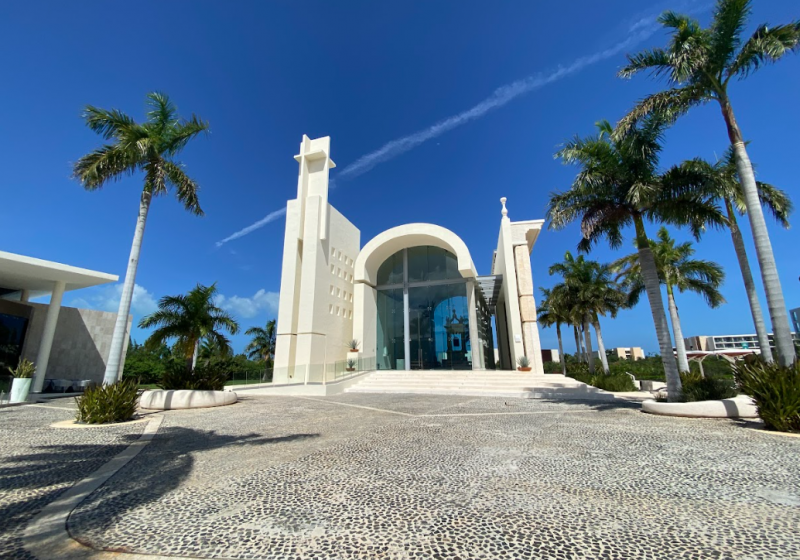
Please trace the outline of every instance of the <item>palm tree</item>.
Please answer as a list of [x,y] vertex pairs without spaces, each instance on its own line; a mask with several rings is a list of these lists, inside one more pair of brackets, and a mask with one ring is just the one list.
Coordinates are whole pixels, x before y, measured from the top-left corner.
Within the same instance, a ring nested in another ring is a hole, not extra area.
[[[610,314],[613,318],[624,303],[624,296],[621,288],[612,277],[610,266],[593,261],[588,261],[581,255],[576,258],[567,250],[563,262],[552,265],[549,270],[550,274],[560,273],[564,279],[565,289],[571,293],[571,297],[562,297],[571,312],[579,315],[578,321],[583,325],[587,349],[587,353],[591,353],[591,343],[589,325],[594,326],[598,345],[598,352],[604,372],[608,374],[609,370],[599,318],[600,315]],[[590,372],[594,371],[593,353],[589,359]]]
[[209,341],[222,351],[230,352],[230,341],[219,331],[226,331],[232,334],[237,334],[240,325],[226,312],[213,303],[217,294],[216,283],[209,286],[199,284],[185,295],[163,297],[159,302],[158,311],[142,319],[139,324],[139,328],[156,328],[145,343],[150,347],[155,347],[172,339],[176,339],[175,351],[184,356],[194,370],[202,341]]
[[244,350],[250,360],[264,360],[266,369],[270,368],[274,360],[276,345],[276,320],[267,321],[265,328],[259,327],[251,327],[244,333],[252,338]]
[[206,364],[208,364],[213,358],[227,358],[232,357],[232,350],[230,346],[221,346],[219,341],[214,338],[206,338],[201,341],[198,353],[198,359]]
[[181,164],[173,159],[191,139],[208,128],[208,124],[193,116],[187,122],[176,115],[176,108],[164,93],[149,93],[147,97],[147,121],[141,125],[117,109],[107,110],[88,105],[82,115],[89,128],[111,142],[79,159],[74,166],[73,174],[87,191],[99,190],[108,183],[139,171],[144,172],[144,183],[132,245],[104,378],[105,385],[115,382],[121,369],[120,362],[125,359],[122,354],[144,230],[152,197],[167,194],[169,188],[174,188],[178,199],[194,215],[204,215],[198,200],[198,185],[186,175]]
[[560,229],[577,220],[581,221],[582,239],[578,246],[579,250],[588,251],[604,237],[612,248],[618,248],[623,242],[623,227],[634,225],[642,274],[652,313],[671,401],[680,399],[681,385],[677,364],[673,354],[670,334],[660,289],[657,269],[645,227],[645,221],[688,225],[697,239],[707,225],[720,225],[725,222],[719,210],[704,191],[706,182],[686,164],[675,166],[664,172],[659,172],[659,157],[663,133],[668,123],[656,113],[612,139],[612,127],[606,120],[598,124],[599,134],[586,138],[576,138],[555,155],[568,164],[578,164],[580,170],[569,190],[551,195],[547,212],[551,229]]
[[570,319],[583,333],[583,346],[590,373],[594,373],[595,366],[589,326],[588,310],[585,303],[582,299],[580,293],[584,281],[589,274],[588,270],[590,263],[581,254],[577,259],[567,250],[563,262],[553,264],[549,269],[549,275],[560,274],[565,282],[558,287],[563,290],[561,298],[568,306]]
[[555,325],[557,333],[559,354],[561,365],[562,375],[566,375],[566,362],[563,347],[561,325],[570,323],[569,311],[564,304],[564,299],[560,296],[563,291],[558,288],[566,286],[561,284],[551,289],[540,288],[543,296],[543,299],[537,309],[538,313],[537,321],[540,325],[546,328]]
[[[759,343],[762,358],[769,363],[773,362],[768,331],[766,327],[741,232],[738,225],[737,214],[744,215],[747,210],[741,184],[738,179],[738,173],[733,149],[729,148],[722,159],[712,165],[703,162],[715,186],[719,199],[726,208],[728,225],[744,282]],[[789,228],[788,217],[793,208],[791,201],[785,192],[769,184],[758,181],[757,186],[761,203],[783,227]]]
[[628,64],[620,72],[620,76],[629,77],[643,70],[650,70],[655,77],[666,77],[671,89],[647,96],[618,124],[618,133],[623,134],[640,119],[654,111],[677,118],[697,106],[715,101],[719,104],[734,154],[744,201],[748,213],[772,322],[776,349],[780,363],[786,367],[795,361],[795,354],[784,297],[758,193],[757,185],[742,133],[736,120],[728,92],[732,78],[744,79],[768,63],[776,62],[789,52],[800,50],[800,20],[788,24],[771,27],[765,24],[758,27],[750,38],[743,42],[742,33],[752,10],[752,0],[717,0],[710,28],[702,28],[694,18],[666,11],[657,20],[673,34],[667,49],[657,48],[628,56]]
[[[679,369],[682,373],[690,371],[682,329],[675,298],[675,289],[682,293],[688,291],[700,295],[710,307],[715,308],[726,301],[718,290],[724,279],[723,267],[714,262],[692,258],[695,252],[690,241],[677,244],[663,225],[658,232],[658,241],[650,240],[650,244],[658,272],[660,282],[666,286],[668,305],[673,331]],[[614,269],[619,270],[625,279],[624,284],[628,289],[628,306],[635,305],[645,289],[637,252],[612,263]]]

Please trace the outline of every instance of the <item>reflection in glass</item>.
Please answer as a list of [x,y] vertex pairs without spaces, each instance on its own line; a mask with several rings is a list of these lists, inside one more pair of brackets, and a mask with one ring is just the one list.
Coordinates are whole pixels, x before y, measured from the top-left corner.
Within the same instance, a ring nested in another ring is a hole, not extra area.
[[[404,369],[406,357],[411,369],[471,369],[473,359],[469,328],[469,311],[466,292],[467,285],[458,271],[457,260],[453,254],[437,247],[421,246],[406,249],[395,254],[380,266],[378,276],[377,356],[380,369]],[[408,293],[409,357],[405,356],[403,293]],[[403,282],[403,252],[407,255],[408,281],[401,290],[396,284]]]
[[22,351],[25,332],[27,327],[28,320],[24,317],[2,313],[0,313],[0,369],[7,374],[6,367],[16,368]]
[[377,295],[377,306],[378,310],[376,359],[377,369],[405,369],[404,354],[403,289],[390,289],[388,290],[378,290]]
[[390,257],[379,267],[377,277],[377,283],[379,286],[384,285],[399,284],[403,284],[403,253],[401,250]]

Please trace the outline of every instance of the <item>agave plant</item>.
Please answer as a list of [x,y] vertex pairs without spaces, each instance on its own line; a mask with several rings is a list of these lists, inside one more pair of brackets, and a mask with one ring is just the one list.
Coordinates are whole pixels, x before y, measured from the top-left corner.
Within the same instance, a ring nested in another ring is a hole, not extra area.
[[20,359],[20,360],[16,368],[7,367],[8,370],[14,378],[27,379],[32,378],[35,372],[35,367],[34,363],[26,359]]
[[359,350],[360,342],[356,339],[351,339],[347,344],[349,351],[354,352],[358,352]]
[[517,359],[517,365],[521,368],[530,368],[531,365],[530,360],[527,356],[522,356]]

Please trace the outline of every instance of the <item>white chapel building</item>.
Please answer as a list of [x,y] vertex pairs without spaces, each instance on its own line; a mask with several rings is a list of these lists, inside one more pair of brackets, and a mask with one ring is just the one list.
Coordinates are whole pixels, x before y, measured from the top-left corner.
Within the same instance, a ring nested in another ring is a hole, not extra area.
[[[514,370],[519,357],[528,356],[534,373],[543,374],[530,256],[544,220],[510,221],[503,197],[498,241],[489,275],[479,276],[467,246],[456,233],[434,224],[414,223],[385,230],[362,246],[360,230],[328,202],[329,172],[335,165],[330,156],[330,137],[311,139],[304,135],[296,160],[300,164],[296,199],[288,201],[287,206],[273,382],[279,384],[331,382],[351,374],[348,370]],[[359,354],[348,354],[348,342],[354,339],[359,342]]]

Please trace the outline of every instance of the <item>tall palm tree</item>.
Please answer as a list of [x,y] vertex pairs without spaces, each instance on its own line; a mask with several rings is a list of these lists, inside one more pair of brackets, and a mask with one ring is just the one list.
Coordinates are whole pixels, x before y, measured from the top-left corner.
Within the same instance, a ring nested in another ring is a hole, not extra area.
[[201,341],[209,341],[225,352],[230,350],[230,342],[220,331],[226,331],[232,334],[237,334],[240,325],[226,312],[213,303],[217,294],[216,283],[209,286],[199,284],[185,295],[163,297],[159,302],[157,311],[141,320],[139,324],[139,328],[156,328],[145,343],[150,347],[155,347],[169,340],[176,339],[175,351],[181,353],[191,365],[193,370],[196,365]]
[[[591,345],[589,325],[594,326],[598,345],[598,352],[604,372],[608,374],[609,368],[599,319],[600,315],[610,314],[613,318],[624,303],[623,291],[613,278],[610,266],[587,260],[581,255],[576,258],[567,250],[563,262],[552,265],[549,270],[550,275],[557,273],[563,276],[565,289],[571,293],[571,298],[564,298],[572,312],[581,314],[579,320],[583,325],[585,338],[587,342],[587,352],[591,352]],[[591,372],[594,368],[593,354],[589,362]]]
[[[650,240],[651,250],[653,254],[661,283],[666,286],[668,305],[673,331],[679,369],[682,373],[690,371],[683,333],[675,299],[675,289],[682,293],[688,291],[700,295],[710,307],[715,308],[726,301],[718,290],[724,279],[724,272],[720,265],[711,261],[692,258],[695,252],[691,242],[686,242],[676,245],[676,241],[671,237],[666,227],[662,226],[657,233],[658,241]],[[628,289],[628,306],[635,306],[645,289],[637,252],[612,263],[614,269],[619,270],[625,279],[624,284]]]
[[547,212],[551,229],[560,229],[577,220],[581,221],[582,239],[578,246],[579,250],[588,251],[604,237],[613,249],[620,247],[623,241],[623,227],[634,226],[642,274],[652,313],[669,392],[669,400],[680,400],[681,384],[677,364],[673,352],[656,266],[645,227],[646,221],[689,226],[697,239],[705,227],[725,224],[718,208],[704,191],[706,181],[684,164],[660,173],[659,164],[663,133],[668,123],[659,114],[653,114],[625,132],[612,138],[613,129],[606,120],[598,124],[599,133],[595,136],[574,139],[555,155],[565,163],[578,165],[580,169],[570,189],[564,192],[551,195]]
[[734,154],[744,200],[748,213],[772,322],[775,344],[780,364],[787,366],[796,360],[786,306],[772,248],[759,198],[755,177],[741,130],[736,120],[729,95],[729,84],[733,78],[743,79],[767,64],[777,61],[790,52],[800,50],[800,20],[783,25],[771,26],[764,24],[758,27],[750,38],[743,42],[742,34],[752,10],[752,0],[717,0],[710,28],[703,28],[693,17],[665,11],[657,20],[673,34],[668,47],[646,50],[628,57],[628,64],[619,72],[623,78],[648,69],[655,77],[666,77],[670,89],[646,97],[618,124],[618,132],[623,133],[640,119],[655,110],[677,118],[693,108],[714,101],[719,104]]
[[[773,362],[770,339],[765,323],[741,232],[738,225],[737,214],[744,215],[747,210],[741,183],[739,183],[734,151],[730,147],[722,158],[713,165],[702,162],[714,183],[718,198],[726,209],[728,225],[744,282],[762,357],[767,362]],[[785,228],[789,228],[788,217],[794,209],[791,200],[785,192],[769,184],[757,181],[757,186],[761,203],[773,216],[777,222]]]
[[147,121],[141,125],[119,110],[107,110],[88,105],[82,115],[88,127],[110,142],[79,159],[74,166],[73,174],[87,191],[99,190],[108,183],[140,171],[144,173],[144,183],[133,240],[104,378],[106,384],[115,382],[119,374],[123,348],[143,236],[148,212],[153,197],[166,194],[173,187],[177,197],[187,210],[196,215],[203,215],[198,198],[198,185],[186,175],[181,164],[173,159],[191,139],[208,128],[208,124],[193,116],[188,120],[179,119],[176,108],[165,94],[154,92],[147,95]]
[[267,321],[265,328],[259,327],[251,327],[244,333],[252,338],[244,350],[250,360],[264,360],[267,368],[269,368],[274,358],[276,346],[276,320]]
[[561,295],[564,291],[559,288],[567,288],[562,284],[550,289],[540,288],[543,296],[543,299],[537,308],[538,314],[537,320],[540,325],[546,328],[555,325],[557,333],[559,355],[561,364],[562,374],[566,376],[566,362],[563,347],[561,325],[570,323],[569,309],[566,307],[564,299]]

